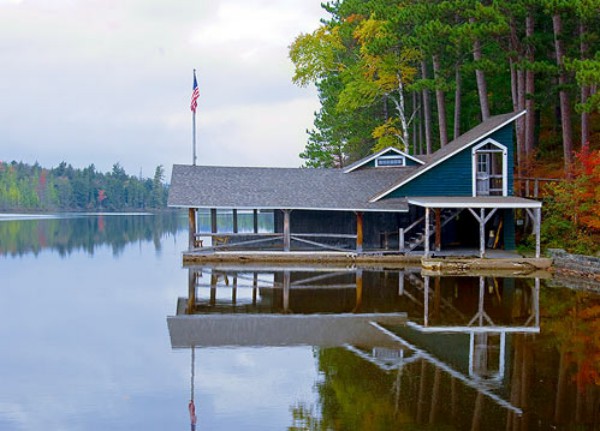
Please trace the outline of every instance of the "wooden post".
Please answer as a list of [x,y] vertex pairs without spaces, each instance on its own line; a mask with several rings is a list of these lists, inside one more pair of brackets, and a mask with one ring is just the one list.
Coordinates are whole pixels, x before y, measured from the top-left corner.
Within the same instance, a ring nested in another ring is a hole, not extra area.
[[479,230],[480,238],[480,258],[484,258],[485,256],[485,209],[481,207],[480,212],[480,216],[479,220],[480,226]]
[[233,233],[238,233],[238,213],[237,209],[233,209],[232,211],[233,227]]
[[283,308],[284,312],[288,312],[289,310],[290,282],[290,272],[291,271],[287,270],[283,272],[283,290],[282,294],[283,298]]
[[441,249],[441,209],[439,208],[435,208],[435,251],[439,252]]
[[213,306],[216,305],[216,295],[218,279],[216,275],[215,274],[211,274],[210,294],[209,305]]
[[210,211],[211,219],[211,231],[214,235],[215,232],[216,234],[218,230],[217,221],[217,210],[214,208],[213,207]]
[[188,214],[189,226],[189,250],[196,248],[196,235],[197,231],[196,218],[196,208],[189,208]]
[[356,241],[356,252],[358,253],[362,253],[363,249],[363,213],[359,211],[357,212],[356,213],[356,218],[357,226],[356,230],[357,234]]
[[291,243],[290,220],[290,210],[282,210],[284,214],[283,238],[283,247],[285,252],[289,252],[290,250]]
[[354,309],[353,312],[357,312],[359,311],[362,304],[363,288],[363,273],[362,269],[357,269],[356,272],[356,304]]
[[426,206],[425,211],[425,228],[424,249],[424,258],[428,258],[430,254],[429,240],[430,230],[430,208]]
[[405,239],[404,228],[400,228],[399,231],[399,250],[400,252],[404,252],[405,248]]
[[233,276],[232,295],[232,304],[235,305],[237,301],[237,291],[238,279],[237,274]]
[[193,314],[195,309],[196,293],[196,285],[197,275],[196,271],[190,268],[188,271],[188,298],[187,305],[186,314]]
[[258,274],[259,273],[255,272],[253,274],[253,279],[252,298],[252,305],[256,307],[257,301],[258,281]]
[[398,291],[398,296],[402,296],[404,293],[404,281],[405,283],[404,276],[404,271],[400,271],[398,272],[399,276]]
[[430,277],[428,276],[424,276],[424,297],[423,301],[424,307],[424,315],[423,326],[427,327],[429,322],[429,297]]
[[256,235],[258,232],[258,211],[259,210],[255,209],[253,211],[253,230]]
[[541,208],[535,208],[535,219],[534,224],[536,243],[536,258],[540,258],[541,252]]

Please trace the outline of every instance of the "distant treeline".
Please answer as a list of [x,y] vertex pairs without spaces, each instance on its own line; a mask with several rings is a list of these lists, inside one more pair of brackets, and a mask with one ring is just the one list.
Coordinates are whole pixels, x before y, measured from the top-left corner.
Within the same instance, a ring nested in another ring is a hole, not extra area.
[[9,163],[0,162],[0,211],[17,210],[54,211],[54,210],[77,211],[103,210],[108,211],[159,209],[166,207],[168,187],[164,182],[164,170],[161,164],[156,169],[153,178],[143,178],[128,175],[119,163],[114,164],[111,172],[107,173],[98,172],[93,164],[83,169],[75,168],[63,161],[56,168],[46,169],[36,163],[32,165],[14,161]]
[[171,212],[165,211],[150,215],[68,215],[55,218],[48,218],[28,220],[13,220],[0,222],[0,256],[20,256],[31,253],[36,255],[47,249],[53,250],[63,257],[68,255],[74,251],[81,251],[93,256],[97,248],[110,245],[114,254],[118,255],[129,244],[136,242],[154,242],[156,252],[161,250],[161,238],[167,235],[175,236],[177,232],[187,227],[187,215],[179,212]]

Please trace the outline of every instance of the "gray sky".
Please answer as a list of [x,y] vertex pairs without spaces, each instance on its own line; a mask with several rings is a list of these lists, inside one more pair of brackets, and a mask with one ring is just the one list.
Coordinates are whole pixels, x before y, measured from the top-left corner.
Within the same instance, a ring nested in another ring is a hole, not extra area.
[[193,69],[197,68],[200,96],[197,114],[198,164],[295,167],[302,163],[298,156],[306,142],[306,129],[312,127],[313,114],[319,106],[314,88],[298,88],[291,83],[293,67],[287,55],[288,47],[298,33],[314,31],[325,14],[317,0],[0,0],[0,161],[16,160],[51,167],[64,160],[78,168],[94,163],[99,171],[109,171],[117,161],[132,175],[152,176],[157,165],[162,164],[169,175],[173,163],[190,164],[192,158],[190,101]]

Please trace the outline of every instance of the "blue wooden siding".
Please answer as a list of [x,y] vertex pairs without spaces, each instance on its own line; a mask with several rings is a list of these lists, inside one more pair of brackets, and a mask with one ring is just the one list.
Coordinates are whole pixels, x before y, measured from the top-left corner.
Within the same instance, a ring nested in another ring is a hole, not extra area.
[[472,196],[472,174],[470,149],[466,149],[457,154],[439,165],[428,171],[399,188],[385,198],[394,198],[410,196]]
[[[472,196],[473,191],[472,152],[472,147],[483,141],[482,139],[475,142],[458,153],[389,194],[385,198],[396,198],[410,196]],[[509,124],[488,137],[507,147],[508,153],[508,161],[507,165],[508,173],[508,196],[513,194],[514,165],[513,152],[512,124]]]

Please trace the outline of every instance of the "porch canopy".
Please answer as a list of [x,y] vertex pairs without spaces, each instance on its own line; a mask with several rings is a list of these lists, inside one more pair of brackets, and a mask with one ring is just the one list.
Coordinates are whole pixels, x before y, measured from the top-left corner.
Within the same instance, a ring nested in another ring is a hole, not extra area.
[[[467,209],[479,223],[480,249],[480,257],[485,257],[485,225],[491,218],[495,214],[498,209],[524,209],[533,221],[534,231],[536,239],[536,258],[540,258],[540,239],[541,211],[542,203],[534,200],[511,196],[429,196],[425,197],[408,197],[407,202],[411,205],[425,208],[425,237],[429,238],[430,215],[431,209],[442,209],[446,208],[463,209]],[[429,241],[425,241],[425,257],[430,256]]]

